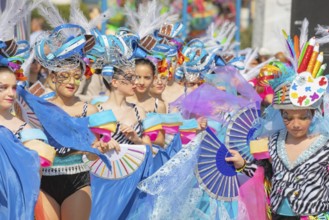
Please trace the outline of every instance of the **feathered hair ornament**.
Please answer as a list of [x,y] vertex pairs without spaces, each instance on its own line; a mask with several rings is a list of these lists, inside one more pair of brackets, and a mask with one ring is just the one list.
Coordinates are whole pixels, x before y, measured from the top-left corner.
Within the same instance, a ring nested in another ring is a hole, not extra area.
[[94,31],[97,23],[110,18],[111,12],[110,10],[106,11],[96,18],[89,22],[82,13],[79,8],[79,4],[77,0],[72,0],[70,20],[71,23],[67,23],[61,16],[57,8],[48,0],[46,0],[43,4],[39,6],[39,12],[48,22],[54,29],[52,32],[46,35],[40,36],[35,45],[36,59],[45,67],[53,71],[58,72],[77,67],[82,64],[84,68],[86,77],[88,78],[92,75],[93,71],[91,67],[92,60],[86,57],[87,53],[95,46],[96,41]]
[[115,15],[114,11],[110,8],[96,17],[89,21],[84,15],[80,8],[79,0],[71,0],[70,17],[70,23],[79,25],[84,28],[86,32],[86,36],[89,40],[89,45],[90,49],[87,49],[88,52],[84,58],[86,65],[86,70],[85,75],[88,79],[95,71],[95,69],[102,69],[104,64],[106,64],[108,59],[106,55],[110,54],[115,51],[110,52],[108,47],[106,47],[106,43],[102,44],[106,37],[100,33],[97,29],[98,24],[108,20],[114,15]]
[[15,73],[17,80],[22,81],[26,81],[27,77],[25,76],[21,67],[25,59],[29,57],[29,43],[26,41],[15,41],[14,36],[14,29],[15,25],[40,3],[42,0],[35,1],[21,0],[13,0],[11,1],[7,1],[4,10],[0,12],[0,65],[7,67]]
[[127,17],[127,23],[130,27],[133,32],[137,33],[141,40],[148,35],[154,33],[154,31],[159,29],[164,24],[173,24],[177,22],[178,18],[178,14],[171,14],[165,13],[161,15],[160,12],[162,7],[157,0],[151,0],[153,1],[148,1],[144,4],[139,4],[138,10],[137,12],[132,10],[126,5],[125,8],[125,14]]
[[79,0],[71,0],[70,11],[70,23],[79,25],[84,28],[87,34],[92,34],[93,32],[97,27],[97,25],[103,22],[108,20],[115,15],[115,12],[110,8],[96,17],[89,21],[88,20],[84,15],[80,8]]
[[[223,53],[227,51],[232,43],[232,40],[237,29],[234,23],[230,22],[225,22],[224,24],[220,26],[216,25],[213,23],[209,26],[206,32],[206,36],[205,36],[199,39],[204,42],[205,46],[205,48],[209,53],[220,52],[223,56]],[[236,45],[236,43],[233,44]]]

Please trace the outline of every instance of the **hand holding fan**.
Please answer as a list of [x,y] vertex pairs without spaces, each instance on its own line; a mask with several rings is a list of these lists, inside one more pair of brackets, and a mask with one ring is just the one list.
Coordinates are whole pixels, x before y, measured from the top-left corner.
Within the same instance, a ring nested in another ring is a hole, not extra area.
[[243,108],[233,115],[228,125],[226,138],[225,143],[228,148],[236,150],[241,154],[241,156],[247,160],[252,160],[253,158],[250,152],[250,141],[252,140],[253,136],[257,129],[255,126],[258,121],[260,113],[256,108],[251,108],[245,107],[247,108]]

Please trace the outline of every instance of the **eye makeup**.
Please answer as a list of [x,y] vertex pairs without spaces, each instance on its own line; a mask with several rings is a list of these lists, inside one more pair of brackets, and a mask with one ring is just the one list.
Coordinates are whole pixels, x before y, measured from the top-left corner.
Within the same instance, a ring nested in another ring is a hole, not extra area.
[[74,82],[76,85],[80,85],[80,84],[82,77],[81,73],[75,73],[71,74],[67,72],[62,72],[57,74],[57,82],[61,84],[64,83],[69,83],[72,77],[73,77],[74,81]]
[[[306,114],[302,115],[301,115],[297,118],[300,120],[311,120],[313,117],[311,110],[307,110]],[[293,120],[293,117],[288,114],[287,112],[283,111],[282,114],[283,121],[286,122]]]

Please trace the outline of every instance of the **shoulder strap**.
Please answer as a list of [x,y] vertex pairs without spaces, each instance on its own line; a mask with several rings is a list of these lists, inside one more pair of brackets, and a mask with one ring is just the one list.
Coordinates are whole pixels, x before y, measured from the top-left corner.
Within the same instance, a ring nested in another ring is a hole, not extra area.
[[105,111],[104,110],[104,109],[102,105],[100,104],[99,104],[96,106],[99,112]]
[[81,116],[82,117],[86,117],[87,116],[88,102],[84,102],[83,109]]
[[157,97],[155,100],[155,104],[154,113],[157,113],[158,111],[158,101],[159,101]]
[[16,134],[20,133],[24,128],[27,124],[26,122],[21,125],[20,126],[15,133]]
[[134,112],[135,110],[136,117],[139,122],[141,121],[140,116],[138,111],[137,106],[136,104],[132,104],[133,106]]

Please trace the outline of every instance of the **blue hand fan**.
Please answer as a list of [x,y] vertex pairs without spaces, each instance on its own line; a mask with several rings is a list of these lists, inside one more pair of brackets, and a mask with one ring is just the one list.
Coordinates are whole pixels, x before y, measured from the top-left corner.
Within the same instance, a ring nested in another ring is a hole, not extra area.
[[241,156],[247,160],[252,160],[253,156],[250,153],[250,141],[254,134],[257,129],[256,125],[258,124],[259,117],[261,112],[255,108],[243,108],[232,116],[227,128],[225,143],[228,148],[236,150],[241,154]]
[[230,157],[231,155],[225,145],[219,141],[209,128],[207,128],[205,137],[200,144],[200,153],[197,166],[196,173],[197,178],[201,188],[207,192],[209,196],[217,200],[221,200],[230,201],[237,198],[238,194],[238,187],[239,189],[237,174],[233,165],[233,163],[229,163],[225,161],[225,157]]

